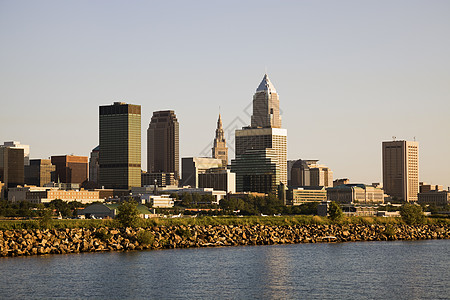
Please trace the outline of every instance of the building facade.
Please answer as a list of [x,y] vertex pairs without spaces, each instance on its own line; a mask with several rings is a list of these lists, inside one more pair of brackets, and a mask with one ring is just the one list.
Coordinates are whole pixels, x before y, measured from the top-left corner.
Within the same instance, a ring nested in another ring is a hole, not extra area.
[[319,188],[312,188],[305,187],[301,188],[289,188],[287,195],[287,205],[301,205],[306,203],[315,202],[321,202],[327,200],[327,192],[325,188],[317,189]]
[[216,130],[214,142],[212,150],[212,158],[221,159],[222,161],[222,168],[226,168],[228,164],[228,148],[226,144],[225,136],[222,123],[221,116],[219,113],[219,117],[217,123],[217,128]]
[[149,173],[143,172],[141,176],[142,178],[142,186],[156,185],[155,184],[155,180],[157,186],[178,186],[178,181],[175,177],[175,173]]
[[418,195],[418,203],[421,204],[428,205],[441,206],[439,207],[450,205],[450,191],[438,190],[429,190],[431,191],[424,192],[420,192]]
[[176,116],[173,110],[168,110],[164,111],[154,111],[147,132],[147,169],[148,173],[174,173],[177,180],[179,179],[179,124]]
[[99,106],[99,142],[99,166],[100,170],[99,175],[99,181],[100,185],[106,188],[123,189],[129,189],[136,186],[141,186],[141,106],[119,102],[115,102],[113,105]]
[[43,187],[44,185],[49,183],[53,181],[54,173],[56,169],[56,166],[52,164],[50,159],[31,159],[28,166],[25,166],[24,173],[25,181],[24,179],[25,184]]
[[202,157],[187,157],[182,159],[182,186],[190,186],[193,188],[199,188],[199,174],[206,173],[208,169],[220,168],[222,165],[222,161],[221,159]]
[[227,169],[219,168],[214,169],[209,169],[204,173],[198,174],[198,188],[212,188],[216,190],[226,191],[228,193],[235,193],[236,189],[236,174]]
[[51,162],[55,167],[55,172],[54,181],[58,182],[67,183],[71,183],[80,184],[88,179],[88,157],[84,156],[66,155],[60,156],[51,156]]
[[293,165],[291,169],[291,186],[295,186],[299,187],[304,186],[316,186],[333,187],[333,173],[330,168],[323,165],[317,164],[318,160],[300,160],[302,159],[296,161]]
[[89,181],[90,181],[98,185],[99,181],[99,168],[100,170],[99,163],[99,152],[100,154],[99,146],[97,146],[91,151],[89,161]]
[[25,166],[29,165],[30,159],[30,146],[28,145],[24,145],[17,141],[6,141],[8,142],[4,142],[4,146],[6,147],[18,149],[23,149],[24,157],[24,164]]
[[383,186],[386,193],[400,200],[408,202],[416,202],[419,189],[419,176],[418,153],[419,147],[418,142],[412,141],[387,141],[382,143]]
[[384,191],[380,188],[362,184],[346,184],[335,187],[327,188],[327,200],[336,202],[342,204],[380,204],[384,203]]
[[0,182],[4,183],[1,193],[1,198],[6,198],[6,189],[11,188],[24,184],[24,150],[20,148],[12,148],[5,146],[0,146]]
[[244,153],[236,156],[236,159],[231,161],[231,172],[236,173],[236,192],[254,192],[267,194],[271,193],[276,194],[278,190],[277,188],[281,181],[280,165],[278,161],[278,155],[277,151],[271,148],[267,148],[262,150],[248,150]]

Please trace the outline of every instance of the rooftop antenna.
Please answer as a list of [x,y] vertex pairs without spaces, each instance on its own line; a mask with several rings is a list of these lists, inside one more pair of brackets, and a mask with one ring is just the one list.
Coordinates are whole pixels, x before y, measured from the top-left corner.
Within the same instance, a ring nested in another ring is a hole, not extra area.
[[265,66],[265,73],[267,76],[267,66]]
[[414,143],[416,141],[416,137],[414,135],[413,140],[414,138]]

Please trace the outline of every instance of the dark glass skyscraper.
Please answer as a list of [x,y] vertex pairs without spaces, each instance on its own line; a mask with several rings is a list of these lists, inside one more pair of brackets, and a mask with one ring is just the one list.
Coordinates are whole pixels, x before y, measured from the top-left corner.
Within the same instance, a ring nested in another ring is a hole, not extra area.
[[147,133],[147,169],[148,173],[174,173],[176,180],[179,180],[179,123],[173,110],[168,110],[164,111],[154,111]]
[[119,102],[116,102],[112,105],[100,106],[99,111],[99,142],[99,165],[100,169],[99,176],[99,183],[106,188],[128,189],[141,186],[141,106]]

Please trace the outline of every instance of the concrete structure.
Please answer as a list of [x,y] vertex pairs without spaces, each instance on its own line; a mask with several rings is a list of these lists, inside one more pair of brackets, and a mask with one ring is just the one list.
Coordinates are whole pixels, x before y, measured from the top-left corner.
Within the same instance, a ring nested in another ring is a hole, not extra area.
[[43,186],[48,183],[52,182],[52,178],[56,169],[56,166],[51,164],[51,159],[31,159],[29,165],[25,166],[24,173],[24,183],[28,185]]
[[424,192],[420,192],[418,195],[418,203],[421,204],[428,205],[441,206],[445,206],[450,205],[450,191],[438,190],[429,190],[431,191]]
[[17,141],[7,141],[9,142],[4,142],[4,145],[2,145],[9,148],[22,149],[23,149],[24,157],[24,166],[25,166],[29,165],[30,159],[30,146],[28,145],[24,145]]
[[56,167],[55,172],[54,178],[55,182],[69,183],[81,184],[88,179],[88,157],[84,156],[66,155],[60,156],[51,156],[51,163]]
[[385,192],[394,198],[408,202],[416,202],[419,189],[419,171],[418,160],[419,162],[418,151],[419,147],[418,142],[406,141],[387,141],[382,143],[383,181],[383,185]]
[[156,179],[156,184],[159,186],[169,186],[178,185],[178,181],[176,177],[175,173],[151,173],[143,172],[141,175],[142,186],[154,185]]
[[222,160],[213,158],[201,157],[187,157],[182,159],[182,186],[190,186],[193,188],[198,188],[199,184],[198,175],[204,173],[208,170],[214,168],[218,168],[222,166]]
[[115,102],[113,105],[99,106],[99,152],[99,162],[100,172],[99,185],[106,188],[121,189],[129,189],[136,186],[141,186],[141,106],[119,102]]
[[20,148],[12,148],[4,146],[0,146],[0,181],[4,184],[3,188],[1,192],[1,198],[6,198],[8,188],[16,187],[16,186],[24,184],[24,150]]
[[317,164],[318,160],[304,160],[298,159],[293,165],[291,171],[291,186],[299,187],[308,186],[316,186],[333,187],[333,172],[327,167],[323,165]]
[[325,188],[315,187],[304,187],[300,188],[289,188],[287,195],[287,205],[300,205],[311,202],[322,202],[327,200],[327,192]]
[[99,156],[100,150],[99,146],[97,146],[91,151],[89,161],[89,181],[90,181],[98,185],[99,183],[99,174],[100,170],[99,161]]
[[8,195],[8,200],[12,202],[27,201],[34,203],[47,203],[53,201],[51,200],[59,199],[67,202],[76,201],[83,203],[103,202],[103,199],[100,199],[98,191],[74,190],[61,190],[56,188],[44,187],[26,186],[24,187],[10,188]]
[[336,202],[342,204],[380,204],[384,203],[384,193],[382,189],[367,185],[361,184],[347,184],[331,188],[327,188],[327,200]]
[[278,160],[278,154],[276,150],[271,148],[267,148],[262,150],[248,150],[244,153],[236,156],[236,159],[231,161],[231,172],[236,173],[236,192],[255,192],[267,194],[271,193],[276,194],[278,189],[277,186],[282,183],[281,176],[281,170],[280,172],[281,165]]
[[[282,183],[287,186],[287,130],[281,128],[281,119],[279,111],[279,102],[278,95],[273,85],[266,74],[253,96],[253,113],[251,119],[251,126],[240,129],[235,131],[235,151],[236,157],[233,164],[235,169],[239,169],[240,174],[236,173],[237,186],[236,189],[239,192],[252,190],[241,190],[244,186],[241,180],[247,171],[238,165],[245,162],[242,156],[248,151],[262,150],[263,151],[270,149],[275,152],[267,153],[267,157],[275,153],[277,167],[275,169],[277,175],[270,175],[271,179],[267,181],[268,186],[264,188],[259,188],[254,192],[260,192],[277,191],[273,187],[272,180],[276,179],[276,185]],[[254,178],[255,174],[249,174],[255,172],[248,169],[249,175]],[[266,164],[267,160],[265,158],[262,164]],[[262,166],[261,170],[268,166]]]
[[230,170],[220,168],[208,169],[205,173],[198,174],[198,188],[212,188],[216,190],[226,191],[228,193],[235,193],[236,189],[236,174],[231,172]]
[[148,173],[175,173],[175,179],[178,180],[180,175],[179,168],[179,123],[173,110],[168,110],[164,111],[154,111],[147,132],[147,169]]
[[219,113],[219,117],[217,123],[217,129],[216,129],[214,142],[212,150],[212,158],[221,159],[222,161],[222,168],[226,168],[228,164],[228,148],[226,144],[225,136],[222,124],[221,116]]

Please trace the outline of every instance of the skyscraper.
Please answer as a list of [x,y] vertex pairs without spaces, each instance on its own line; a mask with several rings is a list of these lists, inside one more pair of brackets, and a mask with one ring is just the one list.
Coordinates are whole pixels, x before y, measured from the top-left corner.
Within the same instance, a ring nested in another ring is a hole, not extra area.
[[9,188],[15,187],[18,185],[24,185],[24,149],[20,148],[12,148],[5,146],[0,146],[0,180],[4,185],[0,193],[2,198],[6,196],[6,190]]
[[22,149],[24,150],[24,165],[27,166],[29,165],[30,161],[30,146],[28,145],[24,145],[17,141],[7,141],[9,142],[4,142],[4,146],[11,148]]
[[148,173],[175,173],[175,178],[179,180],[179,123],[173,110],[168,110],[164,111],[154,111],[147,133],[147,169]]
[[99,180],[100,186],[107,188],[128,189],[141,186],[141,106],[119,102],[115,102],[113,105],[99,106],[99,168],[100,166]]
[[215,135],[214,144],[213,148],[212,149],[212,158],[221,159],[222,161],[222,168],[226,168],[228,164],[228,147],[226,146],[226,142],[223,128],[222,123],[221,116],[219,113],[219,117],[217,123],[217,127]]
[[50,159],[31,159],[29,166],[25,166],[25,184],[38,186],[42,187],[46,184],[52,182],[52,173],[54,173],[56,169],[55,165],[52,165]]
[[418,142],[408,141],[387,141],[382,143],[383,178],[383,188],[387,194],[400,200],[410,202],[416,202],[418,198],[419,186],[418,155]]
[[[258,181],[250,178],[252,176],[259,176],[261,175],[251,174],[250,170],[240,166],[246,164],[245,159],[253,159],[253,156],[243,155],[250,150],[262,150],[271,149],[274,151],[268,151],[258,152],[261,160],[262,165],[267,161],[278,164],[275,168],[270,168],[277,174],[272,174],[270,178],[277,180],[276,185],[282,183],[287,186],[287,130],[281,128],[281,118],[279,114],[279,102],[278,95],[273,85],[266,74],[259,85],[253,98],[253,114],[251,118],[251,126],[236,130],[235,135],[235,150],[236,158],[234,164],[232,161],[232,172],[236,171],[236,184],[238,192],[247,191],[241,188],[248,189],[249,185],[244,184],[243,181],[254,182]],[[259,190],[247,190],[253,192],[265,192],[269,190],[276,192],[271,184],[272,188],[256,188]],[[251,189],[256,189],[255,184]],[[276,159],[272,158],[275,154]]]

